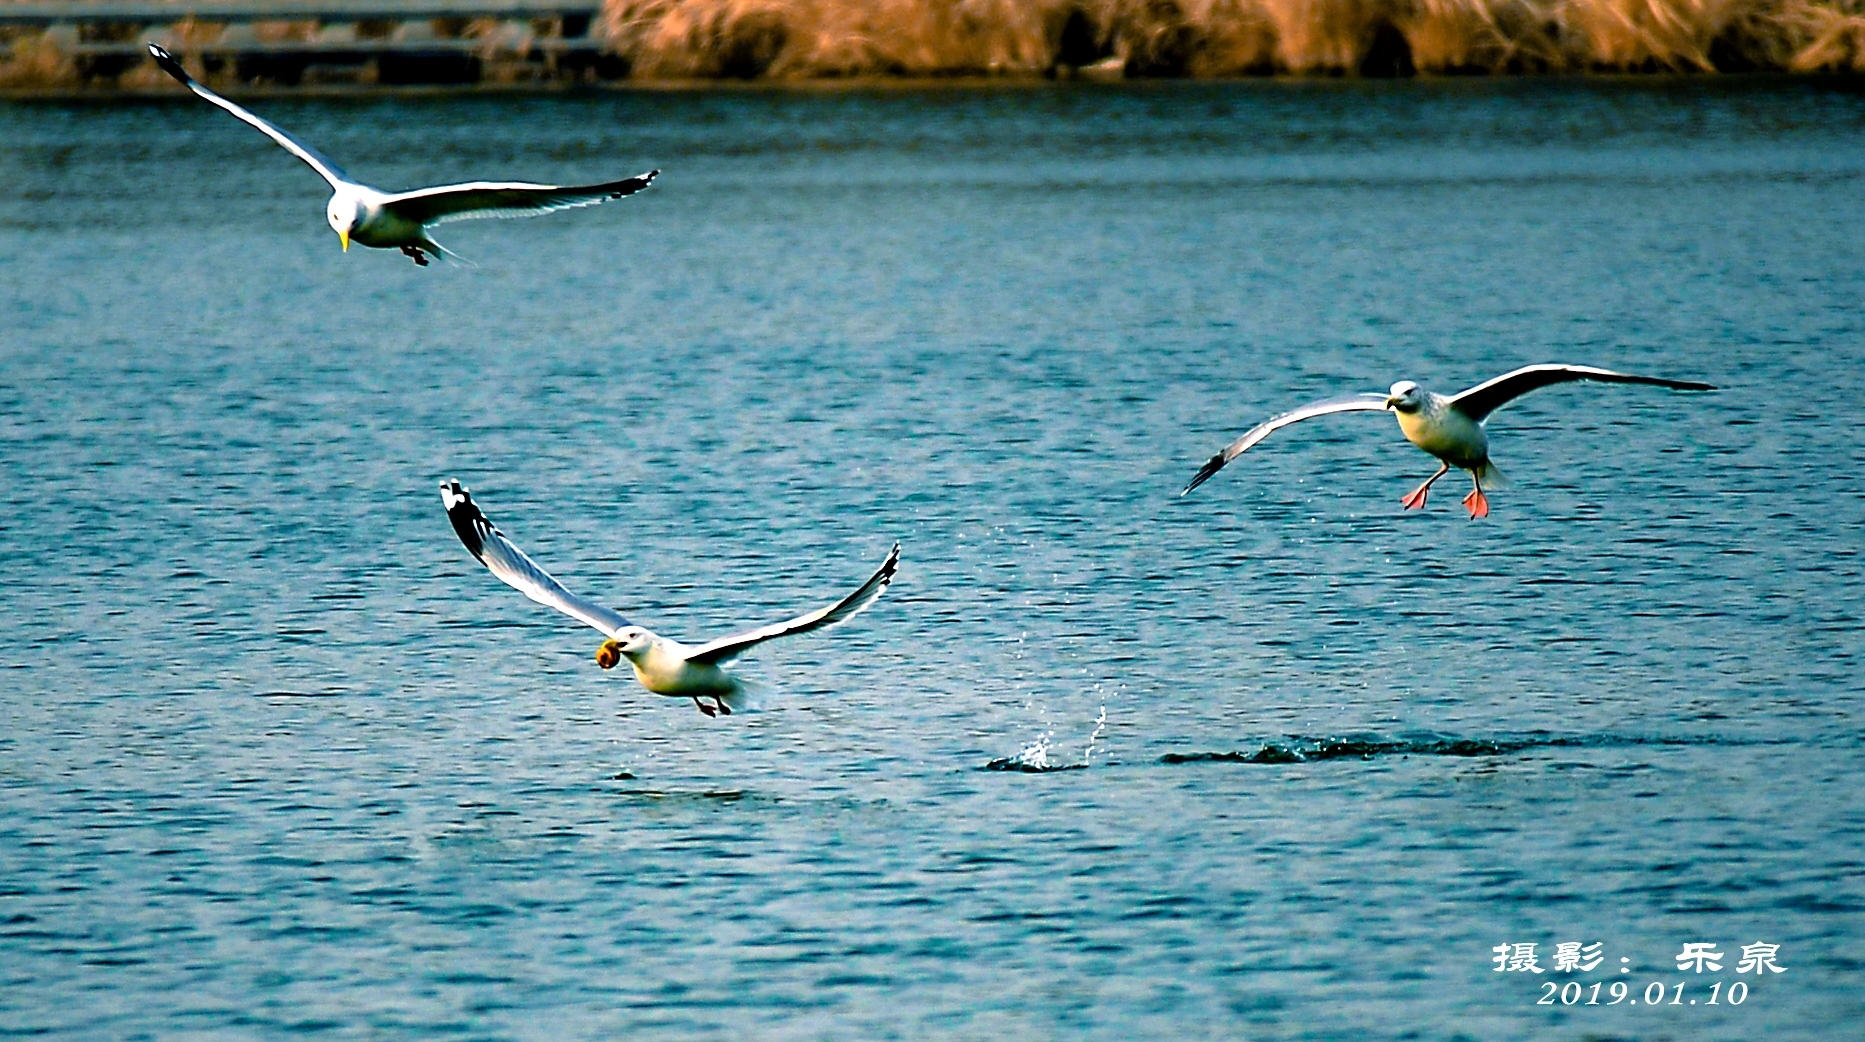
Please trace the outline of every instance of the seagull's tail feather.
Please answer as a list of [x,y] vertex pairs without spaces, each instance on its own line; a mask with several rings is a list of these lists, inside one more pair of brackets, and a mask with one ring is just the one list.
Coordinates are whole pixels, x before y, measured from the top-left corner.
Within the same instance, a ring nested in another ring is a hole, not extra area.
[[1488,489],[1507,487],[1509,482],[1505,475],[1491,462],[1486,460],[1478,467],[1473,472],[1483,488]]
[[478,265],[434,241],[430,237],[423,243],[423,248],[429,250],[438,258],[442,258],[453,264],[471,269],[477,269]]
[[737,687],[729,694],[722,696],[721,700],[734,713],[755,712],[766,708],[774,691],[767,683],[743,677],[734,677]]

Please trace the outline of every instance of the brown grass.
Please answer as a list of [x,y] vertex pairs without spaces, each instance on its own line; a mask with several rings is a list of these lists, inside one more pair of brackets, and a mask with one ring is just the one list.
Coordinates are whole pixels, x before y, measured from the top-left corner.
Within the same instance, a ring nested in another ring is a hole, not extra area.
[[[1482,74],[1537,72],[1691,72],[1765,70],[1865,72],[1865,0],[607,0],[595,33],[637,81],[734,78],[784,80],[887,76],[1164,76]],[[70,28],[48,33],[0,34],[0,87],[73,87],[100,79],[98,70],[65,54]],[[531,71],[499,71],[498,54],[524,52],[533,33],[550,35],[558,26],[461,20],[433,26],[436,34],[481,39],[490,80],[536,75]],[[167,81],[150,62],[107,73],[108,84],[137,90],[165,87]],[[307,39],[318,30],[313,23],[261,23],[252,30],[261,39]],[[167,31],[176,43],[211,40],[222,26],[180,21]]]
[[1820,70],[1865,71],[1865,0],[608,0],[599,31],[639,78],[809,78],[854,76],[1050,75],[1087,66],[1131,76],[1230,76],[1255,74],[1462,73],[1613,71]]
[[0,29],[0,53],[7,54],[0,62],[0,89],[37,88],[63,88],[77,85],[81,79],[75,63],[58,38],[48,33],[27,33],[9,29]]

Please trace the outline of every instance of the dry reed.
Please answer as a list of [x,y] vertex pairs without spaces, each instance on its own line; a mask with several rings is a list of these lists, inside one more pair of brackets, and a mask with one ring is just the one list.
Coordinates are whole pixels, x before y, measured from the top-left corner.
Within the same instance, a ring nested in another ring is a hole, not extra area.
[[[1865,0],[607,0],[594,32],[628,75],[641,80],[732,78],[795,79],[885,76],[1162,76],[1482,74],[1528,72],[1865,71]],[[123,88],[160,88],[166,81],[149,62],[105,72],[65,53],[67,30],[0,36],[0,87],[64,87],[104,78]],[[558,26],[459,20],[459,24],[433,23],[435,35],[478,38],[495,80],[496,55],[527,50],[533,34],[550,35]],[[322,30],[313,23],[258,23],[246,31],[261,40],[311,39]],[[183,21],[168,30],[175,43],[212,39],[223,27]]]
[[1131,76],[1231,76],[1257,74],[1363,74],[1618,71],[1865,70],[1865,0],[608,0],[598,31],[638,78],[805,78],[851,76],[1051,75],[1086,68]]

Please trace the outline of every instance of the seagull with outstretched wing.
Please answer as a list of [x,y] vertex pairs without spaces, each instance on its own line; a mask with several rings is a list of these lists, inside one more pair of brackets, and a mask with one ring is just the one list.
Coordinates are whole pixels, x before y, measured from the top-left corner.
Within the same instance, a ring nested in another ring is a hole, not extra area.
[[619,613],[576,595],[536,564],[488,520],[459,481],[441,482],[441,494],[452,526],[467,549],[499,579],[539,603],[550,606],[602,632],[607,639],[599,646],[595,660],[606,670],[627,658],[643,688],[657,694],[691,699],[701,712],[712,717],[744,707],[745,684],[722,669],[721,665],[767,641],[832,626],[848,620],[871,605],[894,579],[901,550],[897,542],[879,568],[856,590],[832,605],[781,622],[692,646],[659,636],[631,622]]
[[1453,466],[1470,471],[1475,487],[1463,500],[1473,520],[1489,514],[1484,482],[1497,483],[1502,476],[1489,460],[1485,421],[1493,411],[1515,398],[1544,386],[1576,381],[1654,385],[1678,390],[1707,391],[1716,389],[1707,384],[1625,374],[1604,369],[1578,365],[1542,364],[1520,368],[1449,397],[1427,391],[1412,381],[1394,383],[1387,394],[1368,393],[1313,403],[1277,416],[1253,428],[1206,462],[1181,493],[1181,497],[1198,487],[1228,463],[1278,429],[1306,419],[1343,412],[1392,410],[1407,440],[1440,460],[1440,469],[1401,500],[1405,509],[1423,508],[1430,486]]
[[197,95],[257,129],[313,169],[330,184],[333,194],[327,206],[327,220],[347,252],[351,241],[374,248],[397,248],[420,266],[428,266],[428,254],[453,256],[432,238],[428,230],[431,225],[470,218],[527,216],[594,204],[631,195],[647,187],[658,174],[658,170],[610,183],[568,187],[517,182],[472,182],[390,194],[350,179],[341,168],[311,147],[197,82],[161,45],[147,45],[158,66]]

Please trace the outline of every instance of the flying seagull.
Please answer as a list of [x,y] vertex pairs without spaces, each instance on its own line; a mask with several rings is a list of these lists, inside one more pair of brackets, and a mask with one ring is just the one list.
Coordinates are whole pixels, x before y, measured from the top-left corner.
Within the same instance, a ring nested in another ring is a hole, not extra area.
[[540,604],[548,605],[606,634],[596,654],[596,662],[607,670],[626,657],[643,687],[656,694],[692,699],[699,710],[710,718],[743,707],[744,685],[719,666],[766,641],[832,626],[848,620],[871,605],[894,578],[901,548],[897,542],[879,568],[855,591],[834,604],[788,620],[692,646],[662,637],[634,624],[615,611],[573,594],[520,550],[487,519],[459,481],[441,482],[441,495],[454,530],[469,551],[498,578]]
[[1472,519],[1488,516],[1489,508],[1483,482],[1497,483],[1502,476],[1490,461],[1484,422],[1492,412],[1519,396],[1542,387],[1574,381],[1644,384],[1680,390],[1709,391],[1717,389],[1707,384],[1625,374],[1588,366],[1541,364],[1520,368],[1448,397],[1427,391],[1411,380],[1394,383],[1387,394],[1368,393],[1313,403],[1277,416],[1253,428],[1206,462],[1180,495],[1191,492],[1231,461],[1278,429],[1306,419],[1340,412],[1393,410],[1403,434],[1412,443],[1442,461],[1438,471],[1401,500],[1405,509],[1424,507],[1430,486],[1453,466],[1470,471],[1475,488],[1463,499]]
[[327,206],[327,220],[347,251],[351,241],[375,248],[397,248],[421,267],[430,264],[426,254],[454,256],[429,236],[430,225],[471,218],[527,216],[595,204],[633,194],[648,186],[659,170],[611,183],[570,187],[514,182],[472,182],[389,194],[350,179],[345,172],[321,153],[195,81],[164,47],[151,43],[147,47],[159,66],[197,95],[259,130],[314,170],[330,184],[333,194]]

